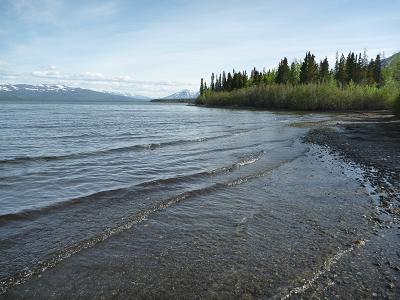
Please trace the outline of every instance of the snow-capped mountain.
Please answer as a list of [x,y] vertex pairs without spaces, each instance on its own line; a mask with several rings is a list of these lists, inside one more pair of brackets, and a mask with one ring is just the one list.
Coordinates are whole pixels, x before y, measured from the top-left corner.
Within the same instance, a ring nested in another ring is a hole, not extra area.
[[194,92],[186,89],[181,91],[180,91],[169,96],[162,98],[165,99],[194,99],[198,97],[199,96],[199,92]]
[[43,84],[39,85],[17,84],[0,84],[0,100],[23,100],[27,101],[31,100],[52,101],[127,101],[138,100],[135,98],[130,96],[120,95],[80,88],[75,88],[62,85],[57,85]]
[[123,96],[131,98],[138,100],[151,100],[152,98],[142,95],[129,93],[127,92],[109,91],[102,91],[105,93],[110,93],[108,94]]

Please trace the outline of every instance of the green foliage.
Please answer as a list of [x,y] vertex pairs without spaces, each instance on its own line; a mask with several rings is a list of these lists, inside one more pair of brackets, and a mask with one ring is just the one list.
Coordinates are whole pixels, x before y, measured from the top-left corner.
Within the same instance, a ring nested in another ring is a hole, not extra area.
[[203,95],[204,93],[204,80],[205,79],[201,78],[200,91],[200,95]]
[[342,85],[342,86],[346,84],[347,82],[346,64],[346,60],[343,54],[342,54],[339,60],[337,56],[335,70],[335,79],[337,80],[338,84]]
[[278,68],[260,72],[254,67],[249,76],[246,71],[227,73],[223,72],[219,76],[212,73],[210,87],[201,79],[200,94],[197,104],[216,105],[222,106],[232,105],[260,107],[274,109],[327,110],[345,110],[382,109],[396,106],[394,100],[400,90],[400,55],[394,55],[388,60],[381,61],[380,55],[369,61],[365,50],[363,55],[350,52],[346,57],[342,54],[337,53],[335,67],[331,71],[327,57],[318,64],[312,52],[307,52],[303,62],[293,61],[290,65],[286,57],[280,61]]
[[322,61],[321,61],[319,69],[319,79],[321,83],[324,83],[329,81],[330,76],[329,63],[327,58],[326,58]]
[[293,85],[299,84],[300,80],[300,75],[301,63],[295,60],[291,64],[289,74],[289,83]]
[[301,67],[300,74],[300,83],[304,84],[313,83],[318,81],[318,65],[315,60],[315,55],[311,54],[311,52],[308,52],[305,58]]
[[384,84],[384,79],[382,73],[382,67],[381,62],[380,55],[377,55],[374,66],[373,75],[374,73],[374,80],[376,83],[378,87],[382,87]]
[[400,53],[397,53],[388,59],[386,68],[384,68],[383,72],[385,81],[388,81],[393,80],[398,83],[400,84]]
[[335,82],[330,81],[329,83],[321,84],[316,83],[303,85],[264,84],[240,89],[230,92],[209,92],[199,98],[199,101],[203,104],[213,106],[241,106],[262,108],[269,109],[312,110],[317,111],[340,111],[363,110],[371,110],[386,109],[390,107],[391,99],[391,94],[385,88],[380,89],[373,86],[364,86],[356,85],[352,83],[344,88],[338,87]]
[[276,83],[281,84],[285,84],[289,82],[290,67],[289,69],[289,67],[287,58],[285,57],[279,64],[277,72],[276,81]]

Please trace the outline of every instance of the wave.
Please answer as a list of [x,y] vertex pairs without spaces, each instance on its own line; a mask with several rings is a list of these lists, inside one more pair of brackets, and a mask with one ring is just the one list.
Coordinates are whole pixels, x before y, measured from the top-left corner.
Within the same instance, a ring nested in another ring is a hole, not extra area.
[[0,294],[4,294],[8,289],[15,285],[23,283],[33,276],[42,273],[48,269],[54,267],[61,262],[70,257],[86,249],[89,249],[113,236],[121,233],[129,229],[147,219],[151,215],[157,212],[164,210],[169,207],[199,195],[203,195],[222,188],[227,188],[245,183],[256,178],[262,177],[283,165],[287,163],[295,160],[302,156],[310,150],[308,148],[299,154],[294,156],[289,159],[281,161],[269,166],[260,172],[250,175],[238,178],[232,181],[219,183],[215,183],[207,187],[187,191],[167,199],[163,200],[140,212],[135,214],[128,218],[124,219],[124,223],[118,224],[114,227],[107,229],[96,235],[80,241],[68,247],[49,255],[30,269],[26,268],[10,277],[2,279],[0,279]]
[[155,186],[165,184],[177,184],[181,182],[186,182],[209,176],[214,176],[218,174],[227,173],[244,166],[254,163],[260,159],[264,152],[265,151],[260,151],[244,155],[237,161],[229,165],[220,167],[213,170],[200,172],[179,176],[144,182],[133,186],[102,191],[76,198],[35,209],[28,209],[20,212],[0,215],[0,225],[10,221],[17,221],[34,219],[44,214],[55,210],[64,209],[70,206],[86,202],[94,201],[100,198],[115,197],[115,195],[123,196],[123,194],[127,193],[134,188],[139,189],[139,188]]
[[139,144],[126,146],[115,148],[105,149],[88,152],[73,153],[69,154],[61,155],[54,155],[32,156],[24,156],[7,159],[0,159],[0,164],[20,164],[28,162],[47,161],[53,161],[69,159],[75,159],[89,157],[95,155],[110,154],[115,153],[135,151],[148,150],[153,150],[165,147],[172,146],[188,144],[193,143],[199,143],[222,138],[230,137],[233,135],[229,134],[230,135],[223,135],[211,137],[206,137],[194,139],[184,140],[179,140],[157,143]]

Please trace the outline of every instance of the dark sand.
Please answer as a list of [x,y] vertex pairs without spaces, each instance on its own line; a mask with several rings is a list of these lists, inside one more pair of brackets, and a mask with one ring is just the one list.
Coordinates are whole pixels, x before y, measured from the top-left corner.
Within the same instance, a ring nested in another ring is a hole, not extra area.
[[338,297],[343,298],[363,298],[400,299],[400,165],[400,120],[387,113],[362,113],[336,116],[333,122],[325,122],[305,125],[313,127],[304,140],[305,142],[327,147],[330,151],[339,155],[346,160],[359,166],[364,170],[365,176],[371,184],[371,194],[376,200],[376,211],[370,220],[375,228],[375,233],[366,244],[362,243],[358,251],[344,258],[327,273],[319,278],[316,285],[301,296],[307,297],[330,298]]

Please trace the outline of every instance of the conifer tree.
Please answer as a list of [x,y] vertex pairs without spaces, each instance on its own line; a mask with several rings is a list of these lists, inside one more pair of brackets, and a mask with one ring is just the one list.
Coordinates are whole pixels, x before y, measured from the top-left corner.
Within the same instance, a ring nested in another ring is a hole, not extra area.
[[356,59],[354,53],[350,52],[347,57],[346,64],[346,83],[348,83],[351,81],[355,82],[356,64]]
[[285,57],[279,64],[277,72],[276,81],[276,83],[281,84],[287,84],[289,80],[289,73],[290,71],[287,58]]
[[213,91],[215,90],[215,85],[214,80],[215,82],[215,76],[213,72],[211,76],[210,90]]
[[346,66],[346,60],[343,54],[343,52],[338,63],[337,69],[336,71],[335,78],[337,81],[339,85],[343,86],[345,85],[347,81]]
[[375,70],[375,61],[372,59],[371,59],[368,66],[367,71],[367,80],[366,80],[368,85],[375,85],[376,83],[374,74]]
[[205,79],[201,78],[200,91],[200,92],[201,97],[204,93],[204,80]]
[[232,91],[232,83],[233,79],[231,73],[229,72],[227,76],[226,90],[228,91]]
[[227,80],[225,71],[223,71],[222,78],[222,89],[223,91],[227,91]]
[[339,71],[339,53],[337,50],[336,54],[336,58],[334,72],[335,78],[336,80],[336,77]]
[[364,81],[365,75],[364,61],[363,57],[361,53],[359,53],[356,64],[355,77],[354,79],[355,83],[360,84]]
[[220,91],[222,90],[221,75],[221,73],[218,78],[217,76],[216,85],[216,91]]
[[300,67],[301,67],[299,62],[295,61],[294,60],[291,64],[289,74],[289,83],[293,85],[295,85],[299,83],[300,77]]
[[312,52],[308,52],[301,67],[300,78],[300,83],[305,84],[316,82],[318,78],[318,65],[315,60],[315,56],[310,53]]
[[374,67],[374,81],[375,81],[377,86],[380,87],[382,87],[384,84],[384,79],[382,73],[382,67],[381,58],[379,54],[378,54],[375,60]]
[[320,62],[319,73],[319,79],[321,83],[326,83],[329,79],[330,75],[329,64],[327,57],[322,61]]

